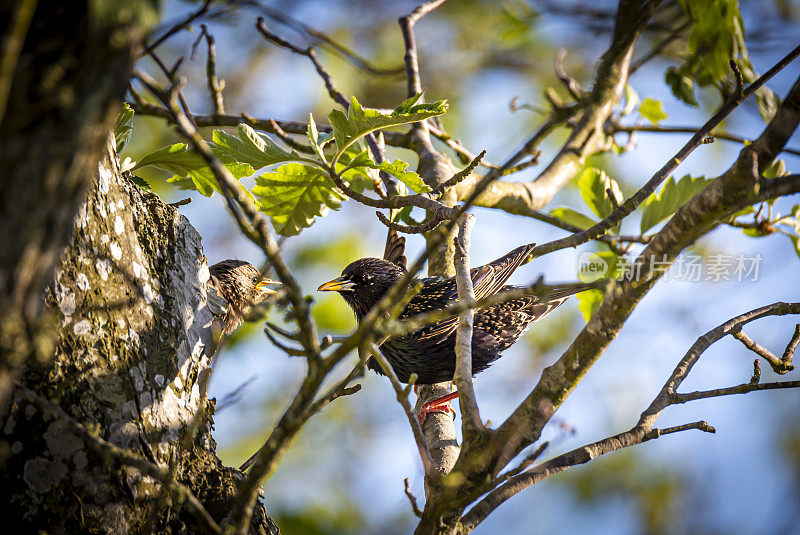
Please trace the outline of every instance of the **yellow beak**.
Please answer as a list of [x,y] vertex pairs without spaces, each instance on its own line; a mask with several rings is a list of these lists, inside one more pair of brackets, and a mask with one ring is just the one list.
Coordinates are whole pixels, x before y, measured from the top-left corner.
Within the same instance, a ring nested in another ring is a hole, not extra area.
[[256,284],[256,291],[264,296],[271,295],[277,293],[276,291],[267,286],[274,285],[281,285],[281,283],[277,281],[272,280],[265,277],[261,281]]
[[354,291],[355,284],[347,278],[343,276],[337,278],[327,282],[319,286],[318,291]]

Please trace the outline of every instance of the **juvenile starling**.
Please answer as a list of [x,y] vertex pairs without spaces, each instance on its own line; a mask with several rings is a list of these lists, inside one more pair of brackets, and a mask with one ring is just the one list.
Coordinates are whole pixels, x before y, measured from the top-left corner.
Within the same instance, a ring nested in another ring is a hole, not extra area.
[[224,299],[227,305],[222,310],[222,316],[220,320],[223,326],[223,335],[230,335],[248,315],[253,307],[276,292],[267,286],[279,283],[265,277],[252,265],[244,261],[229,259],[210,266],[210,279],[208,285],[216,295]]
[[[551,287],[545,301],[533,295],[520,297],[503,303],[476,310],[472,338],[472,373],[478,373],[489,367],[503,351],[515,343],[531,323],[555,309],[571,295],[585,289],[572,287]],[[455,344],[458,315],[448,318],[409,333],[389,338],[379,348],[401,381],[407,383],[412,373],[418,374],[416,384],[432,384],[452,380],[456,365]],[[337,291],[351,307],[359,322],[406,271],[404,257],[402,262],[373,258],[362,258],[348,265],[339,277],[320,286],[319,291]],[[514,271],[527,260],[535,244],[527,244],[517,248],[504,256],[486,265],[474,268],[470,271],[476,299],[519,287],[504,284]],[[458,301],[455,278],[429,277],[420,279],[422,290],[411,299],[398,318],[403,319],[422,313],[441,309]],[[454,394],[427,404],[423,411],[430,412],[443,408],[447,401],[454,398]],[[383,374],[377,362],[372,357],[367,364],[370,369]]]

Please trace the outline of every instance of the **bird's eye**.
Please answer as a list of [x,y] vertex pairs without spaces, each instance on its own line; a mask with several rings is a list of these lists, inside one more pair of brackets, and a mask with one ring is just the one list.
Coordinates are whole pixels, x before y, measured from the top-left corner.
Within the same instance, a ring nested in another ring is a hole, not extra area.
[[252,282],[254,285],[258,283],[260,279],[260,276],[254,276],[252,280]]
[[363,280],[368,283],[371,282],[372,278],[372,275],[368,274],[366,274],[363,276]]

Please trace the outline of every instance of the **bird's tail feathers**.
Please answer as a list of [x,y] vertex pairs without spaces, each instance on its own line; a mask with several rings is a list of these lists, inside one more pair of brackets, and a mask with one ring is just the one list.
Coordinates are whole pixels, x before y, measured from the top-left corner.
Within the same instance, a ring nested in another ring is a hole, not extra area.
[[593,289],[604,290],[606,282],[601,280],[602,281],[589,282],[569,283],[549,285],[545,285],[545,291],[541,294],[543,299],[551,301],[563,299],[581,292]]

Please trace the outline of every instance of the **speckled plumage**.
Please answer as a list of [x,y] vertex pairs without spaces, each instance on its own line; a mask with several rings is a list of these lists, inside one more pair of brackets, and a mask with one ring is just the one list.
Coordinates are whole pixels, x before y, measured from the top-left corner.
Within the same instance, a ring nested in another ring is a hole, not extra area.
[[253,306],[261,302],[274,291],[268,289],[263,285],[274,282],[263,277],[259,270],[249,263],[240,260],[228,259],[220,262],[209,267],[210,277],[208,285],[217,295],[225,299],[227,303],[227,307],[220,320],[223,327],[223,334],[228,335],[234,332],[251,310]]
[[[472,373],[478,373],[489,367],[503,351],[516,342],[532,322],[544,316],[565,301],[577,289],[555,287],[544,302],[535,296],[526,296],[475,311],[472,345]],[[401,381],[407,383],[412,373],[418,374],[417,384],[431,384],[451,380],[455,369],[455,341],[458,318],[454,316],[410,333],[388,339],[379,347]],[[335,286],[346,289],[337,290],[351,307],[359,321],[380,299],[396,280],[404,275],[406,266],[393,262],[375,258],[362,258],[347,266]],[[490,263],[470,270],[477,299],[516,287],[504,284],[514,271],[525,262],[534,245],[529,243]],[[421,279],[422,289],[407,305],[400,315],[401,319],[445,307],[457,300],[457,289],[455,278],[428,277]],[[380,366],[371,358],[367,366],[381,374]],[[324,285],[319,289],[335,289]]]

